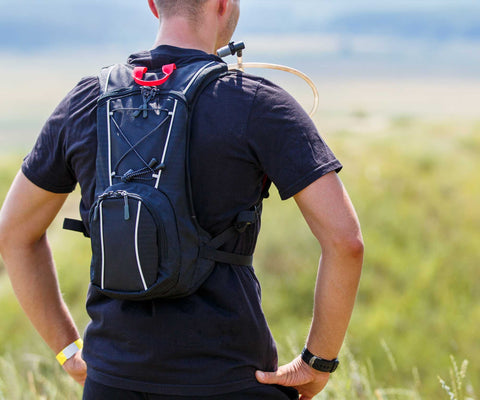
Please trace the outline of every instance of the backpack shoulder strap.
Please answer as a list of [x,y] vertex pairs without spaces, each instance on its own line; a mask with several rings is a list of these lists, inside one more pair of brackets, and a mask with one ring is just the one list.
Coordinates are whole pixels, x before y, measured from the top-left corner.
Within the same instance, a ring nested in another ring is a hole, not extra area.
[[[103,95],[108,91],[110,78],[112,72],[117,66],[117,64],[102,68],[98,76],[100,88],[99,97]],[[86,237],[90,236],[86,226],[84,222],[80,219],[64,218],[63,229],[82,233]]]
[[[126,64],[114,64],[107,67],[102,68],[98,76],[100,87],[100,97],[109,91],[121,87],[126,87],[131,86],[133,82],[131,75],[134,68]],[[115,83],[115,87],[111,88],[113,83]]]
[[[85,237],[89,237],[89,234],[85,225],[82,220],[69,218],[64,218],[63,229],[82,233]],[[116,66],[117,65],[111,65],[111,66],[103,68],[98,75],[98,78],[100,87],[100,91],[99,96],[101,96],[108,91],[108,86],[111,73]]]
[[228,74],[228,66],[224,62],[212,61],[199,68],[198,70],[183,90],[183,92],[190,106],[190,111],[193,110],[199,96],[206,87],[215,80]]
[[[247,210],[239,213],[235,221],[231,226],[221,233],[212,238],[200,248],[199,256],[208,259],[218,262],[241,266],[251,266],[253,262],[253,254],[245,255],[219,250],[223,245],[237,237],[244,232],[248,226],[257,223],[259,217],[258,210],[258,203],[251,210]],[[199,97],[203,90],[211,83],[217,79],[227,75],[229,72],[226,63],[214,62],[207,64],[197,71],[196,75],[183,91],[187,99],[189,106],[188,134],[190,134],[192,112],[195,107]],[[187,146],[187,188],[193,219],[197,224],[197,229],[202,230],[198,225],[193,206],[192,198],[190,170],[189,165],[189,146]],[[265,182],[264,187],[267,193],[269,184]],[[265,196],[263,190],[259,204]]]
[[103,67],[98,76],[100,87],[100,96],[104,94],[108,91],[108,86],[111,74],[116,65],[112,65],[104,68]]

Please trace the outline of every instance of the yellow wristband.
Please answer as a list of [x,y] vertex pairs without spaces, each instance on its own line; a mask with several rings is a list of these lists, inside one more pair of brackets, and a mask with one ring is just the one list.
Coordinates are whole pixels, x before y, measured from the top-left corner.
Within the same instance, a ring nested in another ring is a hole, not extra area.
[[83,343],[82,339],[77,340],[66,347],[56,355],[56,358],[59,363],[63,366],[66,361],[72,357],[79,351],[83,348]]

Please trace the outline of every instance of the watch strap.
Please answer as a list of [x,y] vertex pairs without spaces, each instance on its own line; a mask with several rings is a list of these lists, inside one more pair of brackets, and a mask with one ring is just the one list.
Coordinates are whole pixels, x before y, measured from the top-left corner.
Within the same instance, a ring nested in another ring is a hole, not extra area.
[[328,360],[318,357],[313,354],[305,347],[302,352],[301,355],[302,360],[306,363],[312,368],[319,371],[324,372],[333,373],[337,368],[339,364],[339,360],[336,358],[332,360]]

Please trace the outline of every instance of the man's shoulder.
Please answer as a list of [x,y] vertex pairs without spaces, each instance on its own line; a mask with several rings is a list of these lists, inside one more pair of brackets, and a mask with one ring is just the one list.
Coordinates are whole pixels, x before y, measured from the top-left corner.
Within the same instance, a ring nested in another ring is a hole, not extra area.
[[224,90],[236,92],[240,92],[245,95],[250,95],[256,98],[259,93],[268,93],[269,98],[270,96],[282,98],[288,94],[284,89],[264,77],[255,75],[241,71],[235,70],[230,70],[227,75],[224,76],[219,79],[224,85],[219,86],[219,90]]
[[254,86],[267,87],[272,87],[278,90],[284,90],[275,84],[264,77],[246,72],[234,69],[229,70],[228,74],[221,79],[226,80],[234,81],[238,86],[242,84],[250,85]]
[[99,78],[97,74],[92,76],[86,76],[82,77],[69,93],[65,97],[63,100],[63,103],[67,103],[72,111],[78,108],[82,109],[90,104],[95,103],[98,98],[100,94],[100,89]]

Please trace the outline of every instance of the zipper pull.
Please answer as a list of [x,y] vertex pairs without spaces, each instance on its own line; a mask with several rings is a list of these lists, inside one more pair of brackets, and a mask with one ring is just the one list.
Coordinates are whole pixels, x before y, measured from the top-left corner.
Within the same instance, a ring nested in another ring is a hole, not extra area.
[[124,220],[129,220],[130,218],[129,206],[128,199],[128,195],[125,193],[123,194],[124,198]]
[[145,120],[148,116],[149,106],[149,102],[151,102],[155,96],[157,92],[156,88],[142,87],[141,91],[142,93],[143,99],[143,103],[133,114],[134,118],[137,118],[141,113],[142,115]]

